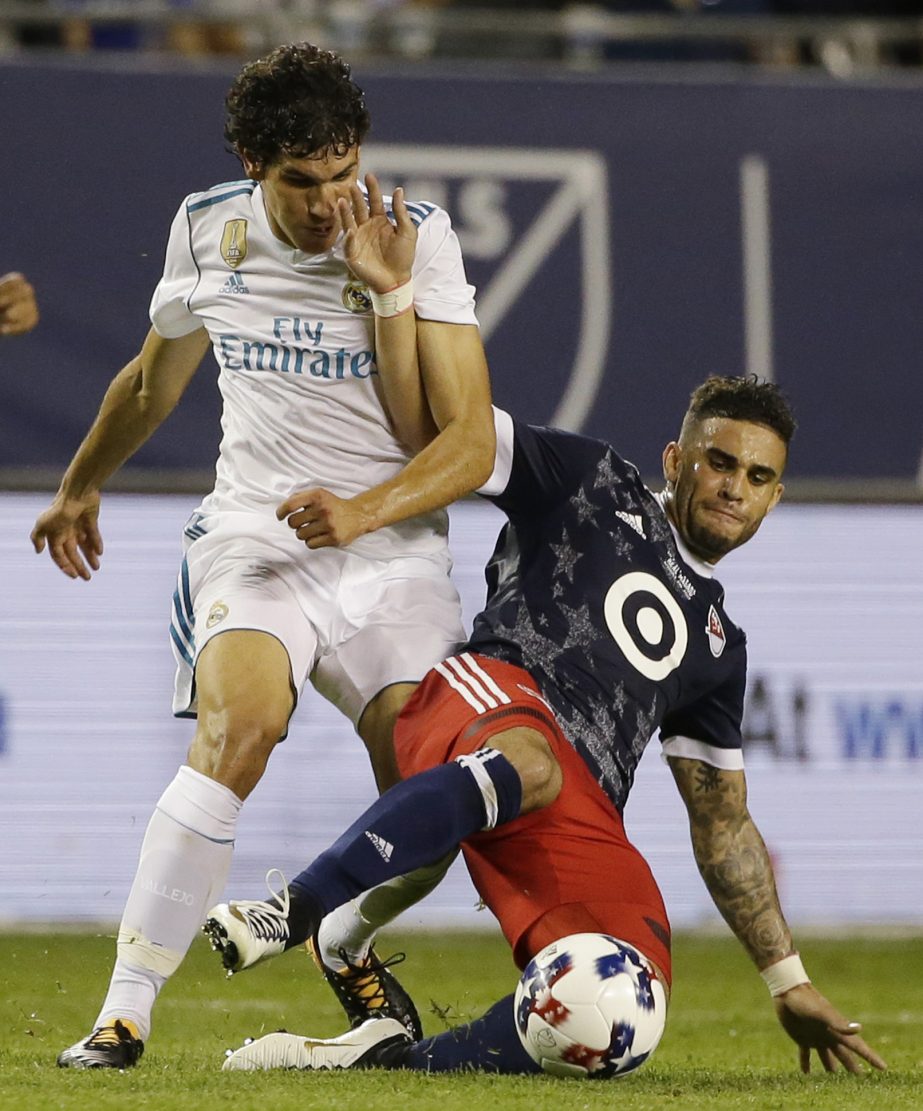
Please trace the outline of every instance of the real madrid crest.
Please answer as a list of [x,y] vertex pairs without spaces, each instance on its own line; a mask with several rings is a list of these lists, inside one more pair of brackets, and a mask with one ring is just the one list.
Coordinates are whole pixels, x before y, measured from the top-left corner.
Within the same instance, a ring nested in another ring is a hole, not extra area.
[[206,628],[210,629],[225,619],[229,612],[228,606],[221,601],[217,601],[212,606],[209,612],[206,622]]
[[342,303],[351,313],[365,313],[371,310],[372,306],[366,283],[352,277],[342,289]]
[[247,220],[241,218],[226,221],[223,232],[220,245],[220,252],[224,261],[231,269],[235,269],[241,265],[247,256]]

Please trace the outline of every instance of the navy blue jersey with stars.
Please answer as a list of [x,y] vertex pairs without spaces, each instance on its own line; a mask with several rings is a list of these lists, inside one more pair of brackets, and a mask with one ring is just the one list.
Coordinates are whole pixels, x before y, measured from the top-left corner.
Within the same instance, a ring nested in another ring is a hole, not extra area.
[[468,649],[522,666],[530,673],[565,733],[619,810],[625,804],[642,751],[657,728],[663,740],[681,738],[739,755],[746,670],[745,634],[725,615],[723,588],[677,538],[656,495],[643,484],[637,471],[604,442],[556,430],[526,426],[498,413],[498,457],[513,452],[509,479],[499,493],[495,476],[483,491],[509,516],[487,569],[488,599],[475,621]]

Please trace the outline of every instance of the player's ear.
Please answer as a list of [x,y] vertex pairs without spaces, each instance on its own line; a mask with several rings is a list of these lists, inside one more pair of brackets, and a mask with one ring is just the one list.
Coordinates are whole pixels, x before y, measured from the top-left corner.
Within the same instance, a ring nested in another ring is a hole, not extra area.
[[780,481],[776,486],[769,506],[767,510],[767,514],[772,511],[782,498],[784,491],[784,486]]
[[666,446],[663,452],[662,461],[664,477],[668,483],[674,483],[678,475],[681,453],[682,449],[677,441],[671,441]]
[[249,179],[257,181],[261,181],[265,176],[265,166],[246,151],[239,150],[238,154],[242,163],[244,171]]

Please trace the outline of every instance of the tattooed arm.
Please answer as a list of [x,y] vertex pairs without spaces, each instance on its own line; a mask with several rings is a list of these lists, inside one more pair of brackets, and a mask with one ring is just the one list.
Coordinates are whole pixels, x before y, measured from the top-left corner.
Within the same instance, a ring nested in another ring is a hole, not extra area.
[[746,781],[743,771],[725,771],[692,759],[671,758],[669,764],[688,811],[694,855],[701,875],[718,909],[757,966],[761,970],[795,952],[792,936],[783,916],[777,895],[771,863],[763,841],[747,809]]
[[[743,771],[726,771],[693,759],[669,758],[668,762],[688,811],[694,855],[700,872],[716,906],[761,972],[796,953],[792,936],[781,910],[769,854],[747,808],[746,780]],[[809,1072],[811,1050],[815,1049],[826,1071],[834,1071],[838,1063],[851,1072],[861,1072],[860,1057],[877,1068],[885,1068],[885,1062],[857,1035],[861,1025],[849,1022],[807,981],[773,996],[778,1019],[791,1038],[800,1046],[801,1071]]]

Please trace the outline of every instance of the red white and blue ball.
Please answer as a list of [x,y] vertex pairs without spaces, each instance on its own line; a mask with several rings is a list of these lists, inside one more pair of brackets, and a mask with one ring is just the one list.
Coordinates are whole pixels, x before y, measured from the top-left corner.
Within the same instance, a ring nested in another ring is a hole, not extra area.
[[523,972],[514,999],[517,1029],[524,1048],[545,1072],[560,1076],[607,1078],[625,1075],[642,1065],[659,1043],[665,1024],[667,1005],[664,990],[648,960],[631,945],[605,934],[587,933],[568,936],[551,944],[534,957]]

